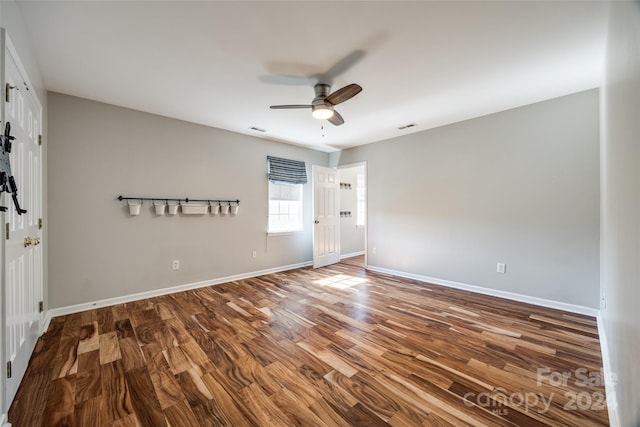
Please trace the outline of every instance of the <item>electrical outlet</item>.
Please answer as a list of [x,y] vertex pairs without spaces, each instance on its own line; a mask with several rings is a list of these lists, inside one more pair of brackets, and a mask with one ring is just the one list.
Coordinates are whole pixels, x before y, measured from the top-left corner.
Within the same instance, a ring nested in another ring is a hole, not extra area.
[[177,270],[180,269],[180,261],[178,260],[173,260],[172,263],[172,268],[173,270]]
[[251,254],[252,259],[256,259],[257,257],[257,253],[254,249]]
[[496,272],[502,274],[506,274],[506,264],[504,263],[497,263]]
[[372,247],[372,253],[373,255],[377,254],[377,249],[376,247]]

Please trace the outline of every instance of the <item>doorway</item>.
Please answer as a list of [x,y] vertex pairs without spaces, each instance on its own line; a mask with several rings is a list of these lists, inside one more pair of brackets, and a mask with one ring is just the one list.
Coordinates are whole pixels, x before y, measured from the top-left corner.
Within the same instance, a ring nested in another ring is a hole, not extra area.
[[340,178],[340,258],[344,262],[364,268],[366,264],[366,253],[367,179],[367,173],[366,162],[339,166]]
[[343,261],[366,269],[367,261],[366,251],[367,243],[367,175],[366,162],[340,166],[336,169],[313,165],[313,183],[312,187],[314,224],[313,233],[313,266],[316,268]]

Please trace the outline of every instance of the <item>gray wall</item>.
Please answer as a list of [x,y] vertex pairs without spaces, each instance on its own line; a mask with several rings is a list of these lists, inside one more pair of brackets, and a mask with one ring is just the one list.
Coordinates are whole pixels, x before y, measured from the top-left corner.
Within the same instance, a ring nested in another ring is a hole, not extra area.
[[[599,162],[598,91],[592,90],[426,131],[343,151],[338,161],[342,165],[367,160],[368,186],[368,265],[594,308],[598,306],[599,280]],[[507,274],[496,274],[496,262],[507,263]]]
[[605,74],[601,93],[602,143],[601,147],[602,235],[601,282],[606,304],[601,313],[605,329],[613,373],[617,375],[616,395],[619,406],[620,426],[640,426],[640,366],[638,359],[640,352],[640,274],[639,266],[640,254],[640,123],[639,119],[640,103],[640,2],[612,2]]
[[[272,155],[307,161],[308,172],[312,163],[327,166],[329,154],[180,121],[51,92],[49,98],[49,227],[49,267],[50,307],[54,308],[294,264],[311,261],[311,183],[305,185],[304,198],[305,232],[267,237],[267,198],[266,155]],[[130,217],[127,208],[115,198],[120,194],[133,196],[209,198],[237,198],[242,200],[238,217],[154,216],[151,203],[146,203],[140,216]],[[181,270],[172,270],[170,262],[175,259],[180,260]],[[252,250],[257,251],[257,259],[250,258]]]
[[14,0],[1,0],[0,5],[1,11],[0,15],[1,19],[1,26],[6,29],[20,57],[22,64],[25,68],[41,102],[45,108],[46,102],[46,93],[37,61],[33,53],[29,36],[18,5]]

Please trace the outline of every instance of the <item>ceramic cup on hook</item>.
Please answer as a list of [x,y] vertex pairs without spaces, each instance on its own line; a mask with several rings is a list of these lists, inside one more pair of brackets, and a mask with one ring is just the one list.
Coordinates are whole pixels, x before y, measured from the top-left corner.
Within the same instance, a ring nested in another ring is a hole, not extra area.
[[237,215],[239,210],[239,203],[237,202],[232,202],[235,204],[230,204],[229,210],[231,215]]
[[176,215],[178,211],[178,209],[180,205],[178,201],[169,201],[167,202],[168,210],[168,214],[171,215]]
[[129,212],[131,216],[136,216],[140,214],[141,208],[143,201],[141,200],[128,200],[127,203],[129,208]]
[[155,214],[160,216],[165,214],[166,206],[167,206],[165,201],[158,201],[154,200],[153,203],[155,211]]
[[229,203],[225,205],[220,204],[220,211],[221,215],[226,215],[229,213],[230,205]]
[[219,215],[220,213],[220,203],[214,204],[210,202],[210,213],[213,215]]

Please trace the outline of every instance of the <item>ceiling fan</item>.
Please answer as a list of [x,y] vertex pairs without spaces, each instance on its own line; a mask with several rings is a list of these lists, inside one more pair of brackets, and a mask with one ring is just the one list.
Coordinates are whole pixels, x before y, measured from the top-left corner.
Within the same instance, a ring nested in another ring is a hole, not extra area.
[[310,105],[273,105],[269,107],[272,109],[292,109],[311,108],[313,117],[321,120],[325,119],[337,127],[345,122],[343,118],[333,107],[350,99],[362,91],[362,87],[357,84],[350,84],[330,94],[331,86],[328,84],[319,83],[314,86],[315,93],[315,97]]

